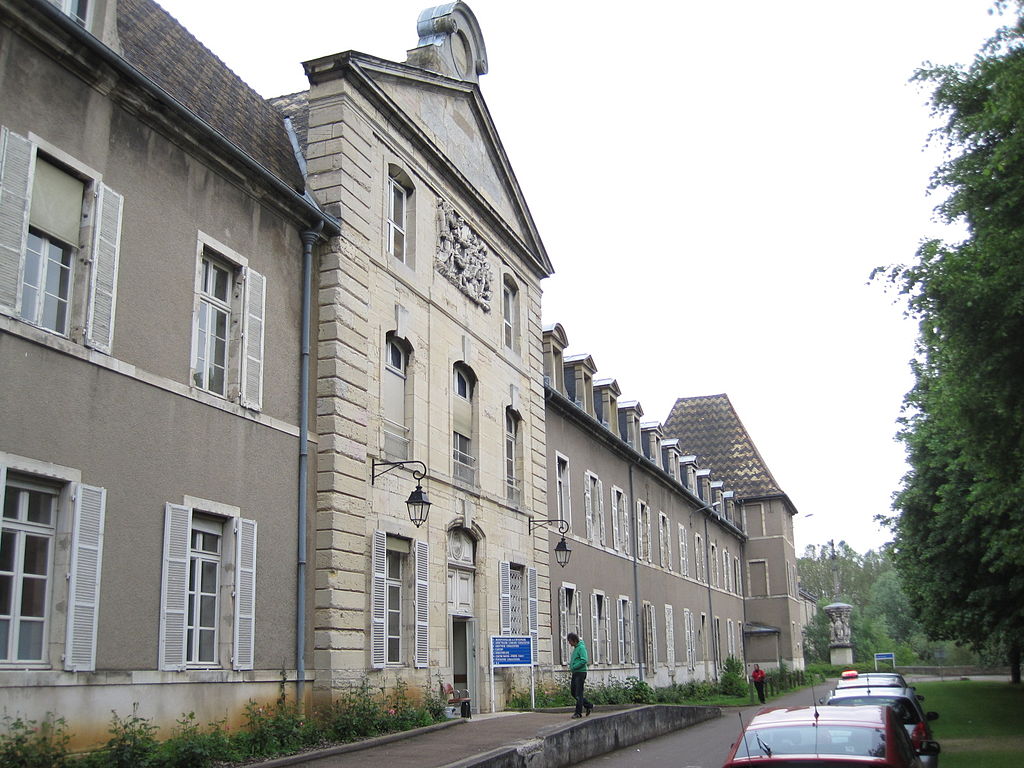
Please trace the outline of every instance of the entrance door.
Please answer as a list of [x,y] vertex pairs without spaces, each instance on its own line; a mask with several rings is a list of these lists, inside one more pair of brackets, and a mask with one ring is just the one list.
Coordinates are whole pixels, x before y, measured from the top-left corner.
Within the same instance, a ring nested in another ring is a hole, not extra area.
[[453,616],[451,622],[453,681],[454,688],[467,689],[472,700],[472,710],[479,713],[479,697],[476,635],[477,623],[475,619],[465,617]]

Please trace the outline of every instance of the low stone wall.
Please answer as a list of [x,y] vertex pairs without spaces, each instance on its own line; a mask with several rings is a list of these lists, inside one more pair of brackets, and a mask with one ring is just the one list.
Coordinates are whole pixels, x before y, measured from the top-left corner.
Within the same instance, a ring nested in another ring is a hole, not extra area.
[[[951,666],[900,666],[896,667],[895,671],[905,675],[919,675],[939,677],[986,676],[1010,676],[1010,667]],[[880,672],[888,671],[887,669],[879,668]]]
[[719,707],[652,705],[598,717],[591,717],[544,729],[537,738],[450,764],[447,768],[562,768],[650,739],[721,716]]

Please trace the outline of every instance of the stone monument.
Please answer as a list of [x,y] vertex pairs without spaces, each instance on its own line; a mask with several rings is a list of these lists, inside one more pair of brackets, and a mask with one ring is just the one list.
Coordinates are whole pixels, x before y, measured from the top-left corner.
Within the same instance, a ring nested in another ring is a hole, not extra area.
[[851,641],[850,619],[852,606],[846,603],[836,602],[823,607],[830,621],[830,661],[833,666],[851,666],[853,662],[853,653]]

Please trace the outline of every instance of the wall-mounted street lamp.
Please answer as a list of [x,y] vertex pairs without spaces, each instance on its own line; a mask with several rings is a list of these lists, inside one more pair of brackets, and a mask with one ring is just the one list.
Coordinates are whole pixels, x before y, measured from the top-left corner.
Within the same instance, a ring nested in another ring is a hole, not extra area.
[[[419,481],[426,477],[426,467],[424,463],[417,460],[388,462],[386,461],[380,462],[373,460],[372,469],[371,486],[377,478],[399,467],[412,464],[423,468],[412,470],[413,476],[417,483],[416,487],[411,493],[406,503],[410,520],[418,528],[426,521],[431,504]],[[386,467],[378,472],[377,467]]]
[[559,518],[554,519],[536,520],[529,520],[529,530],[532,535],[535,528],[552,524],[557,524],[559,532],[562,536],[560,540],[556,545],[554,549],[556,560],[561,567],[565,567],[569,561],[572,551],[568,545],[565,536],[569,529],[568,522]]

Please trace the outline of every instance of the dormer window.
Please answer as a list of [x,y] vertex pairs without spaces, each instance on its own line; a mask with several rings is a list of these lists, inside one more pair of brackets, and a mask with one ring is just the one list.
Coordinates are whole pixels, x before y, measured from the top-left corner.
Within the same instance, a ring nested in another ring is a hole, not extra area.
[[82,27],[87,27],[87,17],[89,9],[89,0],[50,0],[51,4],[57,7],[66,15],[70,17]]

